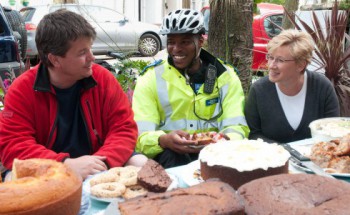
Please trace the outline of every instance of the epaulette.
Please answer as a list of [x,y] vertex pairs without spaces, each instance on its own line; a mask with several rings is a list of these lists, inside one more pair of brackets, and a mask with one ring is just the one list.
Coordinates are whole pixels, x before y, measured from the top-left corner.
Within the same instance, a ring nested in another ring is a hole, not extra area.
[[160,60],[155,60],[155,61],[149,64],[141,71],[140,75],[143,75],[149,68],[154,67],[161,64],[164,60],[162,59],[158,59]]
[[223,60],[219,58],[218,57],[219,62],[220,62],[226,66],[228,66],[232,68],[233,68],[234,71],[238,76],[240,72],[239,71],[234,65]]

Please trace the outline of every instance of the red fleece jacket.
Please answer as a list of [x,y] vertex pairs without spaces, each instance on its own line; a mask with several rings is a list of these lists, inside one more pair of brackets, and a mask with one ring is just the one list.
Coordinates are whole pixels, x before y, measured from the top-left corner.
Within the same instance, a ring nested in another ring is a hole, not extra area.
[[[69,157],[69,153],[57,153],[51,150],[55,141],[57,133],[57,127],[56,122],[58,105],[54,89],[50,83],[47,69],[41,65],[38,65],[18,77],[10,87],[5,99],[5,106],[0,115],[0,160],[6,168],[11,169],[12,165],[14,159],[42,158],[53,159],[61,162],[65,157]],[[83,111],[84,118],[88,131],[90,148],[92,149],[91,154],[95,155],[106,156],[107,158],[106,162],[110,167],[121,166],[129,159],[135,147],[137,136],[137,126],[133,118],[133,113],[129,102],[126,95],[116,79],[111,73],[100,65],[94,64],[92,68],[93,72],[91,77],[83,80],[83,90],[80,101]]]

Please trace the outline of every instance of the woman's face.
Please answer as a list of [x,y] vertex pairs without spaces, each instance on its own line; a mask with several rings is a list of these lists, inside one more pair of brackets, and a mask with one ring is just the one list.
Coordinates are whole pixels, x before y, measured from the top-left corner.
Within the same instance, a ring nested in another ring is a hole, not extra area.
[[278,83],[287,83],[293,81],[299,80],[300,77],[303,73],[304,68],[305,70],[306,65],[306,61],[304,62],[296,62],[294,58],[292,57],[290,53],[289,47],[287,44],[286,46],[282,46],[278,48],[272,53],[268,54],[268,61],[269,79],[271,82]]

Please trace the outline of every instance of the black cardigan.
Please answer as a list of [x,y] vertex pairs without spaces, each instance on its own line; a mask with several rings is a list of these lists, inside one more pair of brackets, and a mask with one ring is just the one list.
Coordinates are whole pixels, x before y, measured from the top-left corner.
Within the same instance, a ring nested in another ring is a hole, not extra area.
[[285,115],[276,90],[275,83],[269,81],[268,77],[264,77],[255,82],[251,87],[245,108],[245,114],[248,125],[251,131],[248,139],[256,139],[261,138],[267,142],[286,143],[312,137],[308,125],[314,120],[329,117],[337,117],[340,113],[338,100],[333,86],[329,80],[324,75],[314,72],[307,71],[307,86],[305,106],[301,121],[297,129],[295,130],[291,127]]

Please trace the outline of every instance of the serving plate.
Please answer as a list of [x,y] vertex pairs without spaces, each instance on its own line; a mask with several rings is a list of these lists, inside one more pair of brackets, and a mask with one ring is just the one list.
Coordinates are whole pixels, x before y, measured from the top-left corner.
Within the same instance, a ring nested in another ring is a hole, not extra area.
[[[289,145],[298,151],[303,155],[307,157],[309,157],[309,156],[311,152],[311,148],[314,143],[306,142],[308,143],[302,144],[298,144],[294,145],[294,144]],[[311,170],[303,166],[302,165],[302,164],[296,162],[292,159],[290,159],[290,162],[292,166],[299,170],[310,173],[314,173]],[[338,177],[350,177],[350,173],[338,173],[330,172],[331,169],[324,169],[325,171],[326,172],[333,176]]]
[[[108,171],[104,171],[104,172],[99,173],[89,177],[84,181],[83,186],[83,192],[85,192],[89,197],[90,195],[90,199],[102,202],[110,203],[115,202],[120,202],[124,201],[124,199],[123,197],[111,198],[104,198],[98,197],[91,195],[90,186],[90,180],[91,180],[95,177],[100,174],[106,173]],[[168,190],[167,191],[178,188],[179,186],[179,181],[177,177],[175,175],[167,173],[172,180],[172,182],[168,188]]]
[[200,176],[200,164],[199,160],[196,160],[186,165],[182,175],[182,179],[185,183],[186,185],[191,186],[196,185],[204,181]]
[[[189,148],[200,149],[204,148],[206,145],[188,145]],[[208,145],[208,144],[207,143],[207,145]]]
[[[308,173],[314,173],[311,170],[301,165],[294,162],[295,161],[290,160],[290,164],[297,169]],[[328,169],[324,169],[325,171],[326,172],[331,175],[335,177],[345,177],[350,178],[350,173],[331,173],[326,170]]]
[[118,202],[113,202],[109,204],[105,211],[103,215],[119,215],[121,214],[119,208]]

